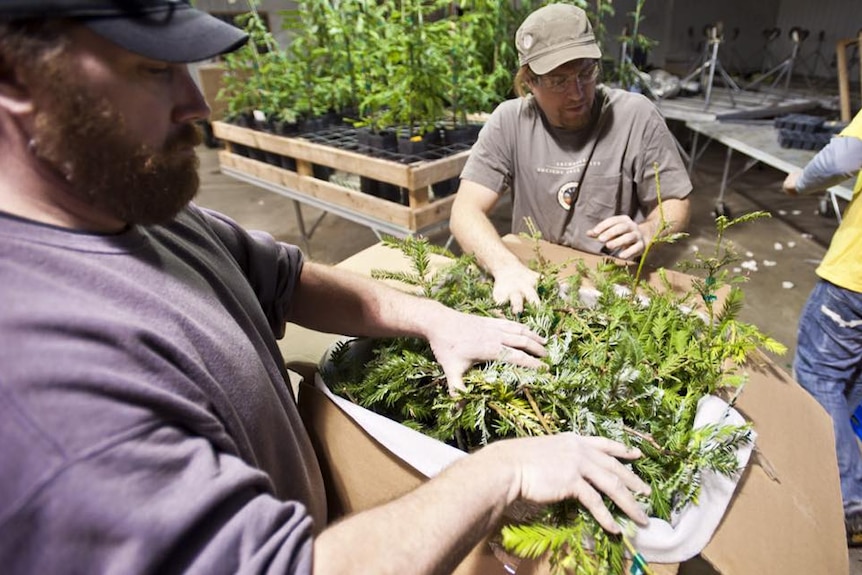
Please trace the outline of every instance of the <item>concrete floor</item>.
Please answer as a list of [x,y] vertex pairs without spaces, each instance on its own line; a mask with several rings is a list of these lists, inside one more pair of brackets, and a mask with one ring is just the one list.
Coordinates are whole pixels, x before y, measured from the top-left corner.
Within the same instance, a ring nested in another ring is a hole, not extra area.
[[[756,270],[747,271],[748,280],[744,287],[746,301],[742,317],[787,346],[789,352],[773,359],[790,373],[799,314],[815,281],[814,269],[823,256],[837,224],[836,218],[817,214],[819,197],[789,198],[780,191],[785,174],[768,167],[756,167],[732,182],[725,198],[727,206],[735,216],[758,209],[769,211],[773,217],[732,228],[728,235],[743,259],[756,264]],[[199,151],[201,159],[202,189],[196,201],[201,205],[218,210],[234,218],[246,228],[266,230],[280,240],[303,245],[293,202],[274,193],[239,182],[220,174],[216,151],[202,146]],[[715,248],[715,234],[712,214],[721,179],[724,151],[720,145],[712,144],[698,162],[693,176],[694,190],[690,236],[677,244],[661,246],[651,263],[672,269],[675,262],[688,256],[696,249],[705,250]],[[327,213],[319,223],[305,251],[313,261],[334,264],[376,243],[378,239],[370,229]],[[504,204],[493,216],[500,232],[507,233],[510,220]],[[851,575],[862,575],[862,550],[850,552]],[[304,205],[302,211],[307,225],[312,225],[322,212]],[[679,141],[687,149],[689,135],[684,127],[671,125]],[[445,232],[437,239],[441,244],[446,238]],[[740,167],[744,161],[738,154],[736,159]]]

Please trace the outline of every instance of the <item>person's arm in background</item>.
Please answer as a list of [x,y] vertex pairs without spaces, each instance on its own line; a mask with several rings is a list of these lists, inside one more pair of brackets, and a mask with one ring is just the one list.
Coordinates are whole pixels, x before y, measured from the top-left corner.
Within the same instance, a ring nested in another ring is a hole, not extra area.
[[643,254],[646,247],[660,229],[662,218],[669,227],[663,233],[670,234],[686,231],[690,217],[690,203],[687,197],[693,188],[685,165],[680,155],[678,145],[664,118],[654,104],[643,98],[637,97],[631,102],[637,110],[637,121],[632,124],[630,138],[640,143],[626,160],[632,164],[633,177],[637,184],[638,203],[646,213],[643,221],[637,222],[627,215],[619,214],[603,220],[586,234],[605,243],[605,251],[611,255],[624,259],[633,259]]
[[493,297],[497,303],[510,302],[513,313],[519,313],[523,310],[524,302],[538,303],[539,299],[536,289],[539,275],[525,265],[506,247],[497,231],[487,215],[500,197],[495,191],[475,182],[462,179],[450,215],[450,230],[464,252],[473,254],[483,268],[495,278]]
[[578,436],[571,433],[499,441],[461,459],[419,488],[392,502],[349,517],[325,530],[314,542],[314,575],[355,572],[385,574],[409,573],[419,575],[451,573],[469,551],[487,534],[497,527],[507,507],[517,499],[541,504],[572,497],[578,499],[606,530],[612,533],[622,532],[601,500],[601,492],[605,493],[636,523],[643,525],[649,520],[630,492],[649,493],[649,488],[616,458],[632,459],[640,456],[638,451],[604,438]]
[[604,220],[587,232],[590,237],[594,237],[605,243],[605,247],[609,254],[624,259],[631,259],[642,254],[650,240],[660,231],[662,218],[667,223],[668,229],[664,231],[664,235],[680,232],[686,229],[689,221],[690,203],[688,198],[663,200],[661,206],[654,209],[648,214],[644,221],[638,224],[627,215],[621,215],[613,216]]
[[850,136],[838,136],[832,138],[830,142],[816,154],[803,170],[791,172],[785,179],[782,186],[785,193],[793,195],[822,191],[840,183],[858,173],[862,165],[862,139]]
[[645,220],[639,226],[643,235],[649,240],[659,232],[662,219],[668,227],[663,233],[666,235],[683,232],[687,230],[690,219],[690,199],[687,197],[682,199],[672,198],[663,199],[660,207],[658,206],[651,211]]

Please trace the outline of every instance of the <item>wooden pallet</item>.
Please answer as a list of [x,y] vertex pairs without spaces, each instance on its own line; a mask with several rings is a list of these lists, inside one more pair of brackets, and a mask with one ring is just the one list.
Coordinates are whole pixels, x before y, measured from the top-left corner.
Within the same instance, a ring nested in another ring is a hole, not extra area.
[[[469,150],[458,152],[442,159],[402,163],[315,143],[301,137],[286,137],[221,122],[212,122],[214,135],[227,144],[227,149],[219,152],[219,163],[224,173],[283,194],[295,200],[332,212],[380,231],[400,236],[415,235],[447,224],[455,194],[431,201],[429,186],[459,176],[469,154]],[[366,194],[343,185],[315,177],[313,165],[325,166],[340,171],[396,185],[407,190],[408,206]],[[296,159],[296,171],[236,154],[236,144]]]

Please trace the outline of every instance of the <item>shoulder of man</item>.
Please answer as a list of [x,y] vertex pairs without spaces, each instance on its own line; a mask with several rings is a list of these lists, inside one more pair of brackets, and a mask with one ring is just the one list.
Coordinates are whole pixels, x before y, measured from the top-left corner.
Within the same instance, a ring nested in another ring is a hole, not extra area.
[[613,124],[618,128],[625,127],[629,130],[639,130],[651,131],[666,125],[666,120],[654,102],[642,94],[621,89],[602,86],[602,91],[604,99],[602,103],[602,113],[606,115],[609,111],[618,121]]
[[530,121],[540,118],[539,109],[532,96],[526,96],[503,101],[495,108],[489,117],[487,122],[501,126],[506,125],[513,125],[523,121]]
[[503,115],[506,117],[513,117],[524,116],[528,117],[536,113],[538,108],[532,95],[528,95],[507,100],[498,105],[494,113]]
[[658,109],[653,102],[643,94],[617,88],[613,88],[603,85],[597,92],[597,98],[601,93],[606,100],[606,105],[617,106],[625,106],[627,109],[633,107],[637,109]]

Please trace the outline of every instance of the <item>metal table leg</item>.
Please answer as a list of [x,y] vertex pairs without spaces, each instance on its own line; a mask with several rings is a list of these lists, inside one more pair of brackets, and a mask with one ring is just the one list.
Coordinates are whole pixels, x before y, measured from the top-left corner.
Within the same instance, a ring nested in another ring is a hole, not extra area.
[[732,147],[727,147],[726,156],[721,181],[719,194],[716,200],[714,212],[717,215],[730,216],[725,203],[724,198],[728,179],[730,164],[733,152]]
[[311,227],[310,231],[307,230],[301,208],[301,202],[297,200],[293,200],[295,214],[302,239],[304,244],[306,253],[310,256],[311,254],[311,247],[310,242],[311,238],[321,222],[328,212],[324,211],[317,218]]
[[697,151],[697,147],[699,135],[699,132],[693,131],[691,151],[689,155],[688,170],[688,175],[691,179],[695,163],[698,157]]

